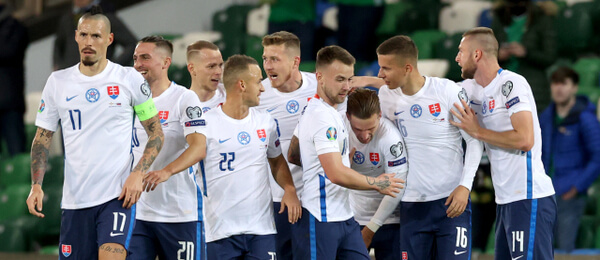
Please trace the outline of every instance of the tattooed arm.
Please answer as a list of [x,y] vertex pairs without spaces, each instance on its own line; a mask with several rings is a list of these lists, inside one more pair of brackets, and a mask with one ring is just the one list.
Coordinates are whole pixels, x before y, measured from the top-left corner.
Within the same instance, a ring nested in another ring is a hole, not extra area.
[[31,165],[32,187],[26,202],[30,213],[38,217],[44,217],[44,214],[40,213],[42,209],[43,198],[44,194],[42,188],[42,184],[46,169],[50,145],[54,132],[38,127],[33,142],[31,150]]
[[148,141],[146,144],[142,157],[129,176],[123,186],[123,189],[119,197],[119,200],[123,199],[123,207],[129,208],[135,204],[141,195],[143,188],[143,179],[145,174],[159,153],[163,145],[164,137],[158,114],[147,120],[141,122],[148,136]]

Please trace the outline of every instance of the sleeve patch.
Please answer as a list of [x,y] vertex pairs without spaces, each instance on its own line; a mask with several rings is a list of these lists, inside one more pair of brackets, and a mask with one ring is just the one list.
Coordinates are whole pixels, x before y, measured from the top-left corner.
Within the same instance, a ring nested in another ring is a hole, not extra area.
[[388,163],[388,167],[391,167],[398,166],[402,165],[406,163],[406,157],[404,157],[400,159],[395,161],[389,161]]
[[403,145],[401,141],[391,146],[390,149],[391,154],[396,158],[400,157],[402,155],[403,151]]
[[467,104],[469,100],[468,101],[468,96],[466,91],[463,87],[460,92],[458,94],[458,98],[461,100],[465,101]]
[[515,97],[507,102],[506,101],[506,105],[505,103],[507,109],[508,109],[513,106],[520,102],[520,100],[518,96],[516,97]]
[[335,141],[337,138],[337,131],[335,127],[329,127],[326,132],[326,136],[328,140],[333,141]]
[[186,122],[185,123],[185,127],[203,126],[206,126],[206,123],[204,119],[200,119],[198,120],[194,120]]
[[511,92],[513,88],[513,84],[512,81],[506,81],[502,86],[502,94],[507,97]]
[[143,95],[147,96],[148,97],[150,96],[151,92],[149,85],[146,80],[141,84],[140,89]]
[[187,107],[186,112],[188,118],[193,119],[198,118],[202,116],[202,110],[201,108],[197,106],[193,107],[189,106],[191,107]]

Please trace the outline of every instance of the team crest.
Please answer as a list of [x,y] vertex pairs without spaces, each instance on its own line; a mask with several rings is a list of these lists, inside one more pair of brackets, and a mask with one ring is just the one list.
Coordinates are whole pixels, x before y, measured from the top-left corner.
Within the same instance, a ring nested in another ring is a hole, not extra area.
[[100,93],[97,89],[93,88],[92,88],[88,90],[87,89],[86,95],[86,99],[91,103],[97,102],[98,101],[100,97]]
[[363,164],[365,159],[365,157],[363,153],[359,151],[356,151],[354,154],[353,158],[353,162],[357,164]]
[[243,131],[239,133],[237,138],[241,145],[246,145],[250,142],[251,138],[249,134],[246,132]]
[[402,260],[408,260],[408,255],[406,251],[403,251],[402,254]]
[[61,250],[62,254],[66,257],[69,257],[70,256],[72,252],[72,248],[71,245],[63,245],[65,244],[61,245]]
[[143,95],[148,96],[150,96],[151,92],[149,85],[146,80],[141,84],[140,89]]
[[488,102],[481,102],[483,103],[482,106],[482,114],[486,114],[487,110]]
[[432,116],[433,115],[435,117],[439,116],[441,111],[441,108],[439,103],[434,104],[430,105],[429,106],[429,110]]
[[502,86],[502,94],[507,97],[511,92],[513,88],[513,84],[512,81],[506,81]]
[[108,94],[110,98],[115,99],[119,96],[119,87],[117,86],[108,86],[107,89]]
[[401,141],[398,142],[398,143],[391,146],[390,149],[391,154],[396,158],[400,157],[402,155],[403,151],[403,145]]
[[40,107],[39,106],[38,112],[40,113],[44,111],[45,107],[45,102],[42,98],[41,100]]
[[461,100],[466,101],[464,102],[468,103],[468,98],[466,90],[463,87],[460,92],[458,94],[458,98]]
[[332,127],[329,127],[326,132],[326,137],[329,139],[327,140],[333,141],[337,139],[337,132],[336,128]]
[[370,153],[370,160],[373,165],[378,165],[378,164],[380,161],[380,157],[378,153]]
[[286,106],[287,111],[291,114],[294,114],[298,112],[299,108],[299,103],[295,100],[289,100]]
[[187,116],[191,119],[193,119],[198,118],[202,116],[202,110],[200,107],[196,106],[194,107],[187,107],[186,112]]
[[410,109],[410,113],[413,118],[418,118],[420,117],[422,113],[422,109],[420,105],[416,104],[414,104]]
[[158,116],[159,114],[160,123],[163,124],[166,122],[169,116],[169,111],[159,111]]
[[263,142],[267,141],[266,140],[266,134],[264,129],[259,129],[258,131],[257,129],[257,134],[259,139]]
[[488,105],[489,111],[491,114],[495,108],[495,99],[494,101],[493,99],[489,101],[489,107]]

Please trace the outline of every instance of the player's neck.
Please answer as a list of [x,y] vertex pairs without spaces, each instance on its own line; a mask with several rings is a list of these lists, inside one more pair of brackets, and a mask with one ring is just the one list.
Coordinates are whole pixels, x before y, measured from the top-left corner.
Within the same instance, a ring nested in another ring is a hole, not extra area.
[[155,80],[153,82],[149,82],[152,94],[152,97],[155,98],[159,96],[170,87],[171,83],[171,82],[167,76],[165,76]]
[[322,88],[317,88],[317,94],[320,99],[325,103],[336,109],[338,104],[334,102],[332,101],[334,100],[329,99],[325,93],[324,92]]
[[194,84],[193,81],[190,89],[191,90],[195,92],[199,98],[201,102],[205,102],[211,99],[216,94],[216,90],[212,90],[202,86],[198,84]]
[[475,81],[481,86],[485,88],[485,87],[489,85],[498,74],[500,67],[497,61],[493,62],[494,61],[483,61],[483,64],[479,65],[477,69],[474,76]]
[[404,94],[410,96],[414,95],[415,94],[419,91],[421,90],[425,83],[425,77],[421,75],[417,72],[419,71],[414,71],[410,76],[409,80],[408,80],[406,85],[401,88],[403,93]]
[[243,104],[242,97],[241,95],[240,95],[236,97],[234,95],[230,95],[228,94],[226,98],[226,100],[221,107],[222,107],[222,111],[228,116],[234,119],[240,120],[243,119],[248,116],[249,112],[249,108],[247,105]]
[[293,72],[290,78],[279,88],[277,90],[284,93],[289,93],[294,91],[300,88],[301,87],[303,83],[302,76],[301,72],[298,70]]
[[86,66],[81,63],[80,61],[79,68],[80,71],[83,75],[91,77],[101,73],[106,67],[109,61],[105,58],[100,60],[94,64],[90,66]]

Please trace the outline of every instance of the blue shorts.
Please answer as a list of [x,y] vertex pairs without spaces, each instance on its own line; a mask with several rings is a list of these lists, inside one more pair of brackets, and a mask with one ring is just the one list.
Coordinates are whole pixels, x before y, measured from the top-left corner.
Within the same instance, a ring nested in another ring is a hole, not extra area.
[[311,260],[326,260],[335,259],[342,260],[346,259],[353,260],[370,260],[370,258],[363,240],[358,223],[352,218],[345,221],[335,222],[320,222],[305,209],[303,208],[302,216],[298,223],[298,231],[293,233],[293,244],[296,244],[296,250],[293,251],[294,259]]
[[236,235],[226,238],[207,243],[207,251],[208,259],[213,260],[249,259],[256,260],[276,260],[277,256],[275,250],[275,235],[252,235],[247,234],[243,235]]
[[201,221],[186,222],[180,223],[161,223],[136,220],[136,224],[134,229],[129,252],[127,259],[132,260],[136,260],[155,259],[157,255],[161,260],[169,259],[176,260],[199,260],[206,259],[203,227]]
[[122,207],[123,201],[115,199],[100,205],[88,208],[71,210],[65,208],[62,214],[59,247],[59,259],[98,259],[98,250],[101,245],[108,243],[116,243],[122,245],[128,251],[130,241],[135,223],[135,205],[128,209]]
[[528,199],[497,206],[496,219],[496,232],[495,259],[520,259],[524,260],[545,259],[554,259],[553,248],[552,244],[553,240],[553,231],[557,216],[557,208],[554,196],[550,196],[538,199]]
[[281,206],[281,202],[273,202],[274,214],[274,218],[277,231],[276,238],[276,247],[277,259],[282,260],[292,260],[292,224],[288,220],[288,212],[286,207],[283,213],[279,214],[279,211]]
[[401,235],[401,249],[402,259],[470,259],[471,253],[471,204],[470,199],[464,212],[459,216],[455,218],[448,218],[446,212],[448,206],[444,205],[447,198],[425,202],[401,202],[400,212],[401,216],[402,227],[400,231]]
[[[375,255],[376,260],[397,260],[401,259],[400,248],[400,224],[385,224],[378,229],[373,238],[371,244],[368,249],[374,249]],[[365,227],[361,226],[361,230]]]

